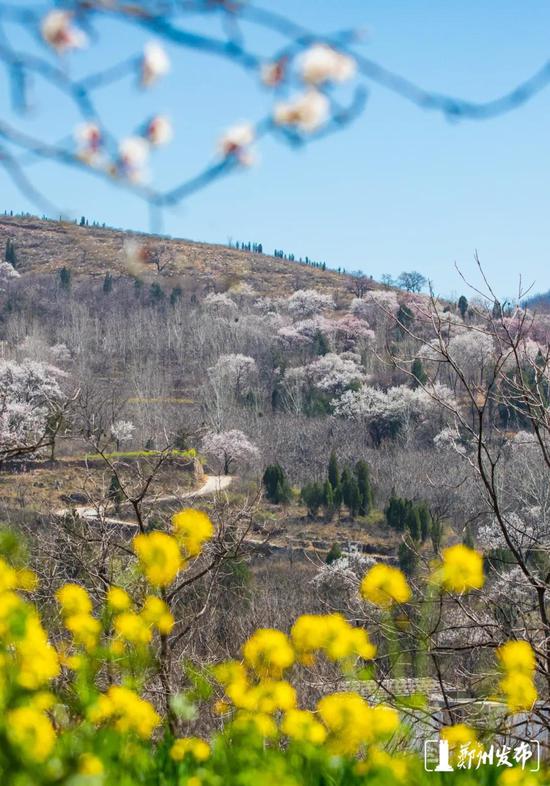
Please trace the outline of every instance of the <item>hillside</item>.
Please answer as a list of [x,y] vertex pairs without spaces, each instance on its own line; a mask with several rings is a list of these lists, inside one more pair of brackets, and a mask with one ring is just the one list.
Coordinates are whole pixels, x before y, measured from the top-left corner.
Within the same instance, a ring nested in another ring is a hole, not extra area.
[[[281,297],[301,288],[313,288],[333,293],[348,288],[353,282],[352,277],[329,270],[325,271],[302,263],[284,260],[265,254],[246,252],[220,245],[165,238],[107,228],[80,226],[70,222],[47,221],[32,217],[18,217],[0,216],[0,249],[4,249],[10,239],[16,247],[18,271],[22,274],[48,274],[65,267],[69,267],[74,276],[103,276],[108,272],[154,280],[159,280],[158,259],[161,280],[168,286],[179,286],[186,292],[199,294],[213,290],[224,291],[246,283],[261,295]],[[376,284],[369,279],[364,281],[364,287],[375,288]]]

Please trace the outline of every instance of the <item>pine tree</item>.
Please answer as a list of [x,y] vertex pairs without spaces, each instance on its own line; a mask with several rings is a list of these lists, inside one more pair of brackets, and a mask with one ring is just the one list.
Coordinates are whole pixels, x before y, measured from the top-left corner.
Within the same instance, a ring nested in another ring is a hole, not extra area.
[[423,503],[418,506],[418,512],[420,520],[420,532],[422,544],[426,541],[431,532],[432,522],[430,513],[425,503]]
[[370,479],[370,474],[368,465],[365,461],[361,460],[356,463],[355,470],[360,497],[359,514],[363,516],[368,515],[372,508],[373,504],[373,494]]
[[421,535],[421,524],[418,509],[411,501],[407,501],[406,526],[411,536],[414,541],[420,541]]
[[463,320],[464,320],[468,309],[468,302],[465,296],[461,295],[458,301],[458,309],[460,313]]
[[120,506],[124,498],[124,495],[118,478],[116,474],[112,474],[110,484],[107,494],[107,498],[113,502],[117,515],[120,515]]
[[337,458],[335,451],[333,450],[330,455],[328,467],[328,478],[334,491],[340,484],[340,477]]
[[325,563],[329,565],[342,557],[342,552],[340,547],[338,543],[333,543],[325,559]]
[[414,545],[409,538],[405,538],[399,547],[398,552],[399,567],[407,576],[411,576],[415,573],[418,563],[418,556]]
[[329,480],[327,479],[324,484],[323,489],[323,504],[327,518],[330,519],[334,512],[334,494],[332,486]]
[[5,261],[12,265],[12,267],[17,268],[17,261],[14,243],[9,237],[6,243],[5,254]]
[[411,370],[412,378],[412,387],[415,388],[419,385],[424,385],[428,379],[427,375],[424,370],[421,360],[419,358],[415,358],[412,365]]
[[61,288],[67,291],[70,289],[71,281],[71,273],[70,269],[64,267],[59,270],[59,277]]
[[104,294],[108,294],[112,291],[113,285],[113,278],[110,272],[106,272],[103,283],[103,292]]
[[170,302],[171,306],[175,306],[180,299],[181,299],[183,292],[181,288],[182,287],[177,286],[172,289],[170,296]]
[[267,499],[275,504],[280,504],[289,503],[291,496],[291,490],[283,469],[279,464],[276,464],[267,466],[262,479],[266,492]]
[[343,502],[347,507],[352,518],[357,515],[361,502],[361,497],[357,480],[347,467],[343,470],[341,481]]
[[309,515],[314,518],[317,514],[319,509],[323,503],[323,488],[319,483],[315,482],[315,483],[308,484],[302,488],[301,495],[303,502],[307,506]]

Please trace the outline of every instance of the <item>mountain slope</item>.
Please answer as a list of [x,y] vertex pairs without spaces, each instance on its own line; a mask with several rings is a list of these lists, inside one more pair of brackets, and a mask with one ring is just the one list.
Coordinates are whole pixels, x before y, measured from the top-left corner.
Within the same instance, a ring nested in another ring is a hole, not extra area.
[[[187,291],[224,290],[246,282],[260,294],[281,297],[301,288],[314,288],[328,291],[347,290],[353,285],[354,277],[329,270],[324,271],[308,265],[218,245],[166,238],[105,228],[81,226],[68,222],[47,221],[32,217],[18,217],[0,216],[0,252],[2,256],[9,238],[15,246],[19,274],[50,274],[64,267],[70,268],[73,276],[104,276],[107,272],[159,280],[159,276],[170,286],[182,286]],[[364,287],[376,288],[377,284],[370,279],[364,279]]]

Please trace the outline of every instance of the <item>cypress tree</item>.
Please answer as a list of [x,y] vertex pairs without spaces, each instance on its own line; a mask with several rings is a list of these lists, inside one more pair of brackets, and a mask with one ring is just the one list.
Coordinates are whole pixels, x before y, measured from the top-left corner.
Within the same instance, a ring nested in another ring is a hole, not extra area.
[[269,500],[275,504],[286,503],[290,501],[291,493],[290,488],[283,469],[279,464],[275,464],[267,466],[263,476],[263,483],[266,490],[266,495]]
[[332,486],[329,480],[327,479],[324,484],[323,489],[323,504],[327,517],[331,518],[334,512],[334,494]]
[[308,484],[302,488],[301,495],[303,502],[307,506],[309,515],[314,518],[317,514],[319,509],[323,503],[323,488],[319,483],[315,482],[315,483]]
[[418,506],[418,512],[420,520],[420,530],[421,540],[423,544],[430,534],[431,530],[432,522],[430,513],[425,503],[423,503]]
[[412,365],[411,370],[412,378],[412,387],[415,388],[419,385],[424,385],[428,379],[427,375],[424,370],[421,360],[419,358],[415,358]]
[[333,450],[330,455],[328,467],[328,478],[334,491],[340,484],[340,475],[338,465],[337,457],[335,451]]
[[342,554],[339,544],[333,543],[325,559],[326,564],[330,565],[335,561],[341,558]]
[[370,474],[368,465],[365,461],[361,460],[356,463],[355,470],[360,498],[359,512],[361,516],[368,515],[373,505],[373,494],[370,479]]
[[59,272],[59,277],[61,288],[67,291],[70,289],[71,281],[71,271],[66,267],[62,267]]
[[410,534],[414,541],[420,541],[421,535],[421,525],[418,508],[409,501],[407,505],[406,522],[406,526]]

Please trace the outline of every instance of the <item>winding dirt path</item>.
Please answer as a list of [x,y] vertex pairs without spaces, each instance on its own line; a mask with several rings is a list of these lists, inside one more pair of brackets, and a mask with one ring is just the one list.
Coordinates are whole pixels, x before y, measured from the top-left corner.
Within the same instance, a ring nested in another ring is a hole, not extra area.
[[[172,501],[177,502],[184,499],[192,499],[196,497],[213,496],[228,488],[231,484],[233,480],[233,476],[229,475],[207,475],[202,486],[189,492],[177,497],[172,494],[160,496],[155,499],[156,502],[163,502]],[[66,515],[75,514],[84,519],[91,521],[101,518],[105,523],[129,527],[137,527],[137,525],[133,522],[117,518],[104,516],[105,506],[78,505],[77,506],[60,509],[54,511],[54,515],[62,516]]]

